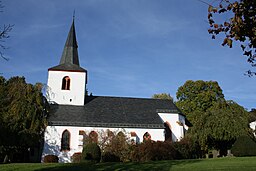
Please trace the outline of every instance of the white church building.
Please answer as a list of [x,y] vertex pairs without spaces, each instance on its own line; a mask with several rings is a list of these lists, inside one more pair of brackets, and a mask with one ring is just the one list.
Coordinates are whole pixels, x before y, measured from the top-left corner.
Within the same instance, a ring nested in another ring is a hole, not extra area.
[[108,130],[113,132],[124,131],[133,142],[140,143],[146,138],[156,141],[178,141],[183,138],[186,130],[188,129],[189,123],[181,112],[171,100],[166,100],[146,98],[109,97],[103,96],[86,96],[87,73],[86,69],[80,67],[78,54],[74,20],[73,20],[64,48],[59,65],[52,67],[48,69],[48,100],[50,104],[50,112],[48,118],[48,125],[45,130],[43,151],[42,156],[42,162],[45,155],[55,155],[59,157],[59,162],[71,162],[71,156],[75,153],[82,152],[83,144],[83,140],[86,135],[97,139],[99,132]]

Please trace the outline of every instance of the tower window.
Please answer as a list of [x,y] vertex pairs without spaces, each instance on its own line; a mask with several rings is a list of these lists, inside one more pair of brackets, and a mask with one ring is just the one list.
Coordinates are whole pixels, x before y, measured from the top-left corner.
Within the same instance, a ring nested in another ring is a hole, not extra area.
[[62,80],[62,90],[70,90],[70,78],[67,76],[65,76]]
[[70,150],[70,134],[68,130],[66,130],[62,133],[61,144],[61,150]]

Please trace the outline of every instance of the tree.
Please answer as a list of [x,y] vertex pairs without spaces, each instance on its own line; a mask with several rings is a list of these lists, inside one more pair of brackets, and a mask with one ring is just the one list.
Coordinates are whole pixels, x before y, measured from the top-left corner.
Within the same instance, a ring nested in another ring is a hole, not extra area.
[[[222,44],[223,46],[227,45],[231,49],[234,41],[240,42],[243,53],[243,55],[247,57],[247,62],[251,64],[253,67],[256,66],[256,9],[256,0],[241,0],[237,1],[231,0],[219,0],[217,5],[209,4],[208,11],[208,20],[210,28],[208,30],[209,34],[211,34],[214,40],[217,34],[224,33],[224,39]],[[256,72],[250,70],[246,71],[249,76],[256,75]],[[224,18],[227,20],[220,20]],[[223,15],[227,15],[223,17]]]
[[[247,111],[236,103],[232,101],[225,101],[223,102],[217,102],[210,108],[204,113],[200,116],[200,120],[193,125],[192,132],[196,137],[200,143],[202,147],[211,149],[215,149],[220,150],[220,156],[227,156],[227,150],[231,148],[236,139],[242,135],[246,135],[248,132],[248,123],[247,121],[248,115]],[[197,130],[200,129],[200,131]]]
[[169,93],[162,93],[158,94],[155,94],[151,97],[154,99],[165,99],[173,101],[173,99]]
[[187,115],[188,119],[192,121],[193,122],[194,120],[193,115],[197,113],[202,112],[206,112],[206,110],[212,106],[214,102],[220,101],[224,101],[224,96],[222,92],[222,90],[216,81],[205,81],[199,80],[197,81],[187,80],[184,85],[178,88],[176,95],[178,101],[176,103],[177,107],[181,109],[184,114]]
[[232,101],[225,101],[222,91],[217,82],[211,81],[194,81],[188,80],[183,86],[179,87],[178,91],[176,95],[178,100],[176,104],[182,111],[187,117],[193,126],[190,128],[188,133],[197,141],[198,141],[203,151],[214,148],[220,150],[221,154],[225,155],[227,150],[230,149],[236,138],[248,132],[248,115],[244,108],[240,106],[236,103]]
[[251,111],[249,113],[249,123],[256,121],[256,109],[251,109]]
[[[7,60],[9,59],[5,57],[3,51],[8,48],[4,45],[5,40],[9,38],[10,37],[9,34],[13,27],[13,25],[7,24],[9,25],[4,25],[1,27],[0,28],[0,55],[3,59]],[[0,12],[4,12],[1,9],[5,8],[4,7],[2,4],[2,2],[0,1]]]
[[26,153],[29,148],[38,146],[42,140],[44,129],[46,125],[47,103],[41,92],[42,86],[40,83],[34,85],[26,83],[25,78],[23,77],[13,77],[6,81],[3,77],[0,77],[0,93],[1,91],[0,100],[0,104],[1,108],[0,111],[1,127],[4,128],[0,130],[2,135],[0,143],[1,148],[0,153],[8,155],[15,150],[20,153]]

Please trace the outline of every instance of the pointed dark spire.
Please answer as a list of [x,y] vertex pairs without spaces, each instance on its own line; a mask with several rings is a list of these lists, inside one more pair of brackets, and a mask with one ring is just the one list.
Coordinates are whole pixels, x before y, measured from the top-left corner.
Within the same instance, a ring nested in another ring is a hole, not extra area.
[[79,66],[79,62],[78,53],[77,49],[78,47],[76,39],[75,27],[74,23],[74,19],[73,17],[73,21],[67,38],[62,55],[60,62],[60,64],[74,64]]
[[73,19],[71,27],[69,32],[68,35],[63,51],[59,65],[56,66],[48,69],[49,70],[55,70],[68,71],[72,71],[87,72],[87,71],[79,66],[79,61],[78,52],[77,48],[78,48],[76,37],[74,19],[74,13],[73,15]]

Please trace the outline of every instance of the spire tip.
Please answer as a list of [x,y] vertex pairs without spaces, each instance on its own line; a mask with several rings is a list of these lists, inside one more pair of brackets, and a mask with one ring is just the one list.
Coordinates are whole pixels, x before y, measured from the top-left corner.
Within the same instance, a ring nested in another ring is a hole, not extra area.
[[73,12],[73,22],[75,19],[75,9]]

